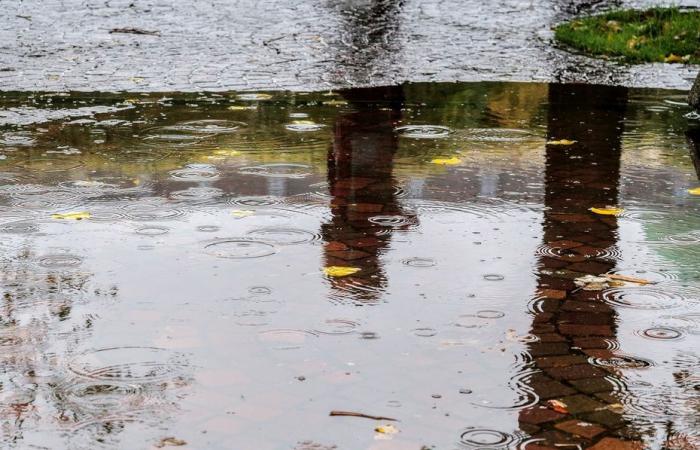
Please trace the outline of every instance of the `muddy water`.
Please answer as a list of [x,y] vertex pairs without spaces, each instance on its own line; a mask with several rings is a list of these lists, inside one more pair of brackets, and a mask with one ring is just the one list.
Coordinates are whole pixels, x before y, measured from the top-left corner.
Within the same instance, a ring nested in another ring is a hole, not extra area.
[[[682,92],[537,84],[418,84],[320,94],[132,95],[3,94],[0,115],[0,230],[2,302],[0,310],[0,419],[4,448],[142,448],[186,442],[190,448],[331,449],[617,448],[618,441],[645,442],[648,448],[692,448],[698,444],[700,299],[700,199],[687,191],[699,186],[700,121],[684,107]],[[577,289],[575,278],[608,273],[640,278],[650,283],[616,283],[601,292]],[[397,433],[374,431],[389,421],[328,415],[333,409],[393,418]],[[589,208],[622,207],[620,215],[596,215]]]

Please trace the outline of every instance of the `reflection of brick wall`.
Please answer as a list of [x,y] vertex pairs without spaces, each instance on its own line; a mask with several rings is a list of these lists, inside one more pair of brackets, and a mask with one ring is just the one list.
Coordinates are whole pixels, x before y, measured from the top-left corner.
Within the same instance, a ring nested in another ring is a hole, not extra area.
[[[519,421],[522,430],[537,439],[537,448],[548,448],[570,443],[593,448],[635,448],[636,443],[616,441],[625,438],[627,431],[619,410],[611,406],[618,403],[611,378],[617,378],[617,372],[594,363],[595,358],[610,359],[616,346],[616,311],[602,300],[599,292],[575,290],[574,278],[588,274],[596,275],[610,271],[616,266],[615,252],[611,251],[617,240],[617,218],[610,216],[596,216],[587,209],[617,204],[620,169],[620,154],[623,117],[627,100],[627,91],[623,88],[607,88],[571,85],[551,85],[549,96],[548,139],[553,140],[566,139],[578,141],[570,146],[548,145],[546,150],[544,239],[539,264],[537,300],[534,309],[532,333],[538,340],[528,346],[537,373],[529,379],[528,385],[539,398],[539,403],[520,412]],[[549,400],[559,400],[566,405],[565,410],[556,411]]]
[[[353,105],[353,112],[341,114],[336,118],[334,138],[328,156],[328,181],[331,198],[330,205],[332,218],[322,226],[325,266],[348,266],[360,268],[359,272],[351,276],[332,280],[335,290],[343,291],[348,300],[366,302],[377,301],[387,281],[380,263],[381,252],[389,245],[392,230],[406,228],[415,222],[415,216],[403,211],[396,196],[396,183],[393,177],[393,159],[398,146],[398,139],[394,131],[395,123],[399,118],[401,107],[402,91],[400,87],[386,88],[355,89],[344,94]],[[384,216],[385,221],[375,220]],[[388,102],[391,108],[386,108]]]

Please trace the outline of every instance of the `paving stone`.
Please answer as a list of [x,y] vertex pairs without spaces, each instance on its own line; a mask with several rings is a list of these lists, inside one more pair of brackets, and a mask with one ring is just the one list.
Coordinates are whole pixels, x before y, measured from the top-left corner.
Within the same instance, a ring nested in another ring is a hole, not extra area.
[[532,376],[527,385],[534,390],[540,398],[544,400],[559,397],[571,395],[577,393],[574,389],[548,377],[542,374],[537,374]]
[[537,425],[557,420],[565,417],[565,415],[554,411],[548,408],[541,406],[535,406],[521,410],[518,417],[518,421],[520,422]]
[[625,422],[621,415],[615,413],[607,409],[596,411],[588,413],[581,414],[581,418],[586,420],[590,422],[598,423],[609,429],[615,429],[623,426]]
[[542,289],[538,291],[539,296],[550,299],[558,300],[562,300],[566,298],[567,294],[566,290],[546,289]]
[[586,395],[575,395],[562,398],[560,400],[567,405],[567,408],[570,413],[576,415],[583,413],[594,411],[600,408],[604,408],[606,406],[590,397]]
[[609,314],[605,314],[582,312],[563,311],[558,318],[560,323],[567,323],[573,325],[608,325],[612,320]]
[[532,343],[529,349],[529,353],[534,357],[544,356],[561,355],[570,354],[569,345],[565,343]]
[[555,428],[574,435],[581,436],[587,439],[593,439],[601,434],[605,433],[605,429],[589,422],[577,420],[571,420],[556,424]]
[[606,379],[602,377],[596,377],[592,378],[587,378],[574,380],[570,380],[570,383],[578,390],[584,393],[588,394],[592,394],[611,391],[613,388],[612,384]]
[[573,366],[581,364],[587,364],[587,359],[579,355],[566,355],[562,356],[543,357],[536,358],[536,363],[537,367],[541,368],[560,367],[566,367]]
[[563,335],[580,336],[606,336],[604,337],[615,336],[610,326],[606,325],[589,325],[567,324],[559,324],[559,330]]
[[325,253],[329,256],[340,259],[346,261],[351,261],[366,258],[372,255],[368,253],[357,250],[345,250],[343,251],[333,251]]
[[606,372],[594,366],[587,364],[582,364],[566,367],[554,367],[546,368],[545,370],[548,375],[555,379],[564,380],[575,380],[587,378],[602,377],[606,375]]

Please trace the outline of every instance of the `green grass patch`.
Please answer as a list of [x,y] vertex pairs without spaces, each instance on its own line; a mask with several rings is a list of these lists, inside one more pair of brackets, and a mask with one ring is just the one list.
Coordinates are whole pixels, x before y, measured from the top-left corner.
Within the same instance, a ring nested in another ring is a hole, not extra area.
[[645,11],[633,10],[620,10],[578,19],[558,25],[555,29],[555,37],[560,42],[589,54],[616,57],[630,63],[651,62],[667,62],[700,64],[700,10],[684,10],[673,8],[653,8]]

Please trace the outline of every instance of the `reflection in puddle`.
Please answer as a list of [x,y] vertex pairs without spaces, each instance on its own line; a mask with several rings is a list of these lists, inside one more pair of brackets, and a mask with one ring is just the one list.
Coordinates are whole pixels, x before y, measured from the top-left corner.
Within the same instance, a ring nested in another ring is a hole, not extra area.
[[[661,448],[665,442],[696,444],[700,289],[700,202],[687,191],[698,186],[696,133],[675,93],[588,86],[493,84],[423,84],[308,94],[181,94],[166,101],[154,93],[129,102],[117,94],[4,94],[9,109],[25,104],[43,120],[5,114],[0,132],[0,348],[0,431],[3,441],[22,448],[144,448],[172,435],[198,448],[322,448],[371,448],[375,443],[371,423],[328,416],[335,409],[399,418],[396,448],[579,448],[643,440],[648,448]],[[606,274],[631,279],[597,292],[577,288],[575,279]],[[624,208],[619,216],[595,215],[589,208]],[[86,220],[53,219],[55,213],[74,213]],[[86,116],[76,121],[61,111],[84,111]],[[430,163],[457,157],[458,165]]]

